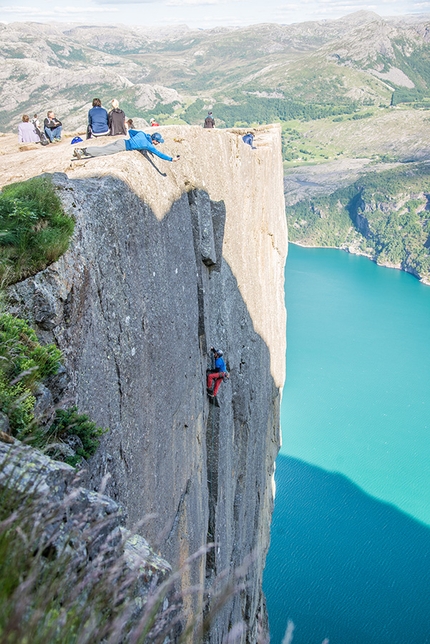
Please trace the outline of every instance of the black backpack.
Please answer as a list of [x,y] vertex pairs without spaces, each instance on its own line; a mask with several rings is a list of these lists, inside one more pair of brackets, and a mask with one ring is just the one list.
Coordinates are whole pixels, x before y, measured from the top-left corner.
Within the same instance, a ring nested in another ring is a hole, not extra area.
[[46,136],[45,133],[40,130],[40,127],[39,129],[33,120],[32,122],[33,124],[36,132],[40,139],[40,142],[42,146],[45,146],[49,144],[49,141]]

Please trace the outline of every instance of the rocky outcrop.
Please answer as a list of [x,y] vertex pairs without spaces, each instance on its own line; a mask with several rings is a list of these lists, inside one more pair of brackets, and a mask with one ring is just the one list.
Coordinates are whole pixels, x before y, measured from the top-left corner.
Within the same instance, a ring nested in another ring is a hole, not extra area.
[[[125,529],[124,509],[106,495],[82,487],[82,479],[73,467],[50,459],[38,451],[11,439],[7,442],[0,435],[0,491],[3,509],[9,503],[15,503],[15,513],[22,523],[28,521],[31,515],[31,535],[34,552],[41,551],[43,559],[59,561],[63,589],[80,583],[88,596],[104,574],[107,582],[113,579],[107,575],[114,575],[119,585],[128,586],[127,599],[133,606],[127,617],[129,626],[141,616],[149,595],[153,595],[156,587],[168,578],[172,571],[170,565],[153,551],[144,538]],[[165,604],[169,603],[170,597],[165,597]],[[8,523],[13,523],[11,515]],[[105,572],[110,567],[110,573]]]
[[[279,404],[285,369],[285,311],[283,299],[283,272],[286,253],[286,227],[283,201],[280,132],[277,127],[261,128],[257,133],[255,151],[241,142],[241,133],[180,127],[163,129],[167,150],[181,153],[181,163],[150,162],[135,151],[76,164],[67,174],[52,175],[65,208],[76,218],[75,234],[69,251],[54,265],[9,290],[12,309],[31,318],[42,340],[54,340],[63,351],[68,381],[61,396],[109,430],[89,467],[86,484],[96,488],[105,474],[111,477],[105,491],[125,506],[130,529],[149,516],[143,531],[150,543],[157,544],[163,556],[176,567],[205,544],[212,541],[216,546],[182,578],[182,585],[207,584],[223,570],[232,573],[249,556],[246,586],[224,606],[212,628],[210,642],[221,642],[231,626],[240,621],[246,623],[242,642],[256,642],[265,617],[261,580],[269,540],[274,462],[279,446]],[[211,405],[206,395],[207,354],[211,345],[223,348],[231,378],[221,388],[218,405]],[[199,612],[201,596],[189,600],[188,612]]]

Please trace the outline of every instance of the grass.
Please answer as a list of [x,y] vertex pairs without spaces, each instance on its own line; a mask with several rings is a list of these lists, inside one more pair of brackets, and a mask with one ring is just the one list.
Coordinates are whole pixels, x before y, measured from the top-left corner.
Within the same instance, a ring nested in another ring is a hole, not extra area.
[[[430,147],[426,135],[429,120],[428,113],[403,106],[395,109],[385,108],[367,108],[355,115],[343,115],[310,121],[293,120],[282,122],[284,167],[288,168],[308,164],[318,164],[342,158],[365,158],[374,161],[396,162],[416,157],[418,160],[430,153]],[[306,153],[299,152],[306,149]],[[402,136],[397,135],[402,131]]]
[[[167,563],[145,551],[143,559],[137,553],[131,558],[123,544],[129,533],[120,536],[117,526],[121,515],[98,506],[94,493],[86,493],[79,487],[79,481],[62,487],[53,482],[46,484],[41,463],[31,455],[14,448],[0,458],[0,641],[10,644],[162,644],[167,641],[183,644],[206,641],[210,627],[220,610],[233,595],[244,590],[244,581],[252,560],[247,561],[238,569],[221,573],[206,591],[202,585],[188,587],[184,581],[189,577],[189,568],[206,556],[213,544],[203,547],[189,558],[179,570],[170,573]],[[234,644],[246,629],[246,625],[240,622],[230,625],[227,641]],[[184,610],[193,594],[200,598],[198,614],[186,615]],[[131,534],[131,544],[140,544]]]
[[[7,416],[10,434],[38,448],[52,452],[55,457],[75,467],[80,465],[83,459],[87,460],[94,454],[99,444],[101,435],[107,431],[98,427],[84,414],[80,414],[75,406],[65,409],[56,409],[52,420],[53,410],[49,410],[48,417],[35,418],[36,393],[40,385],[45,383],[47,378],[56,374],[62,357],[60,350],[52,344],[41,346],[33,329],[26,322],[7,313],[2,313],[0,317],[0,408],[3,415]],[[71,436],[78,445],[69,456],[64,456],[61,451],[55,450],[54,446],[67,441]]]
[[64,213],[60,200],[50,179],[46,177],[39,177],[5,187],[0,194],[0,282],[5,286],[15,283],[38,272],[57,260],[67,250],[74,228],[74,220]]
[[11,435],[23,439],[35,428],[34,410],[35,400],[34,395],[38,385],[46,378],[56,373],[60,363],[61,353],[54,345],[41,346],[35,333],[26,322],[7,313],[2,313],[0,317],[0,409],[8,418]]

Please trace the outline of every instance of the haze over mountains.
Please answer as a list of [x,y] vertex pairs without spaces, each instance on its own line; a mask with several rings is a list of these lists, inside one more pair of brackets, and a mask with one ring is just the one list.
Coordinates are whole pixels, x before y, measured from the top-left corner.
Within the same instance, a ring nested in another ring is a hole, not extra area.
[[382,18],[372,12],[357,12],[339,20],[309,22],[290,25],[264,24],[238,29],[219,28],[193,31],[184,26],[158,30],[140,27],[63,24],[15,23],[0,26],[2,41],[0,103],[3,111],[0,126],[3,131],[11,131],[23,113],[42,113],[54,108],[69,130],[84,125],[89,102],[93,96],[100,96],[106,105],[113,96],[119,99],[128,115],[146,118],[152,112],[195,123],[200,121],[202,106],[199,102],[194,109],[183,110],[197,99],[201,99],[205,105],[222,104],[230,107],[221,117],[221,124],[232,125],[237,120],[234,106],[245,105],[243,122],[250,122],[247,110],[255,111],[255,101],[282,117],[283,101],[326,106],[341,106],[339,113],[368,106],[385,106],[405,100],[425,101],[430,94],[430,15]]

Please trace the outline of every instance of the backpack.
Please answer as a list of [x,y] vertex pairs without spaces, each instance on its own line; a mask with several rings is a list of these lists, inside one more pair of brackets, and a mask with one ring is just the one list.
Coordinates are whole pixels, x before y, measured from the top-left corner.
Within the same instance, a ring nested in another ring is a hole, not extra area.
[[34,121],[32,121],[33,124],[36,132],[39,137],[41,145],[44,146],[49,145],[49,141],[46,136],[44,132],[42,132],[40,128],[39,129]]
[[214,126],[214,121],[213,117],[209,116],[208,115],[205,119],[204,124],[204,128],[213,128]]

